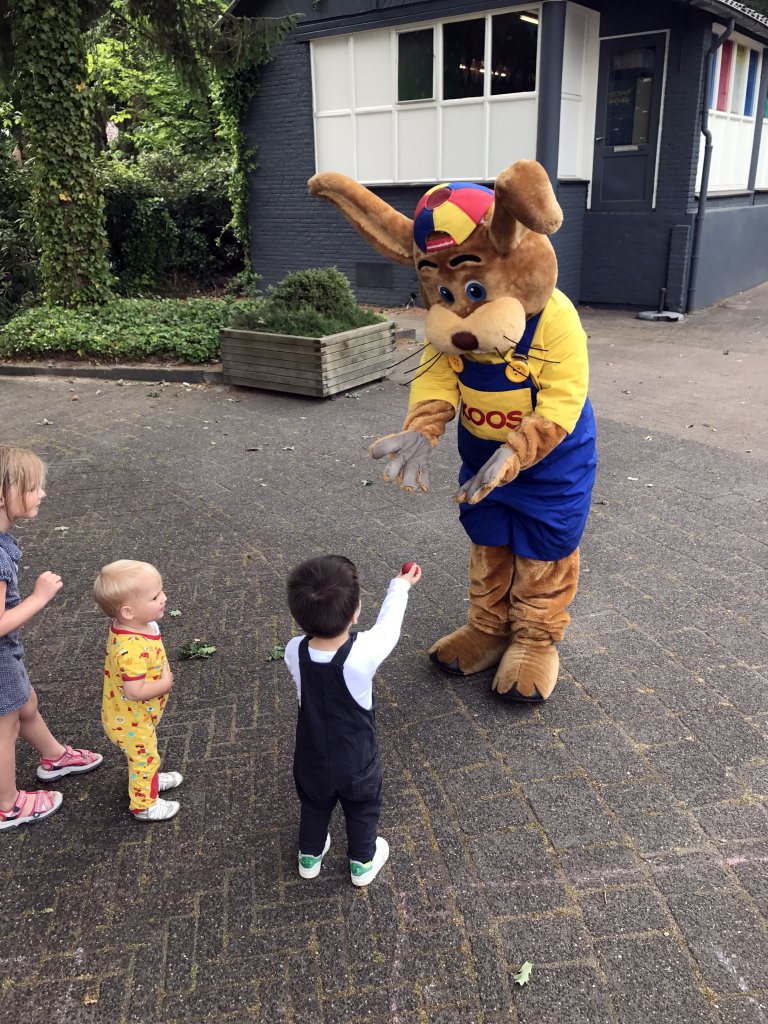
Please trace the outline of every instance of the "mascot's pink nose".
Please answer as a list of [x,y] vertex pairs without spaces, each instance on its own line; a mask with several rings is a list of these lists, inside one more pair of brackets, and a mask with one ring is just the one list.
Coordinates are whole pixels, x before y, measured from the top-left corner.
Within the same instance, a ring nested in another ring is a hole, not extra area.
[[461,331],[451,335],[451,343],[457,348],[463,351],[472,351],[478,348],[479,344],[478,340],[471,332],[465,331]]

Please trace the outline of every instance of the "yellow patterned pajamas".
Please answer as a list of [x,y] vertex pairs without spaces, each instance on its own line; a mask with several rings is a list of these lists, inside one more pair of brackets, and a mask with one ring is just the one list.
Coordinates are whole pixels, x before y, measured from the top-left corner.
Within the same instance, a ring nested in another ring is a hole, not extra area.
[[160,760],[157,750],[155,727],[161,718],[167,702],[167,694],[148,700],[130,700],[124,693],[122,682],[144,680],[154,682],[159,679],[166,657],[160,633],[140,634],[116,628],[113,623],[110,629],[105,660],[102,709],[102,722],[107,737],[125,753],[128,761],[130,811],[136,812],[146,809],[156,803]]

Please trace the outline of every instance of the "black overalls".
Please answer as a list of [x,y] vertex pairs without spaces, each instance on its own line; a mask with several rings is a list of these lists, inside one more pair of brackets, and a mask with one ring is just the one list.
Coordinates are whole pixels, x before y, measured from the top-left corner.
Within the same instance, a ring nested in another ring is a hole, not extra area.
[[294,762],[294,778],[302,807],[299,836],[299,849],[302,854],[320,856],[325,843],[329,821],[337,801],[341,801],[346,823],[349,859],[365,863],[373,859],[381,801],[381,772],[379,764],[374,707],[369,710],[362,708],[348,691],[343,675],[343,667],[355,639],[354,634],[336,653],[330,663],[318,663],[311,660],[306,636],[299,645],[299,663],[301,682],[301,700],[298,716]]

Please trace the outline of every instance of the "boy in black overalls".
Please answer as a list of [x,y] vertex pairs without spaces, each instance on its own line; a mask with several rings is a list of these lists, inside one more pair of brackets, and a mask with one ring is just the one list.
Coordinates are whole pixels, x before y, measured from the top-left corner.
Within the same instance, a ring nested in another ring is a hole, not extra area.
[[386,840],[376,835],[381,805],[381,770],[379,764],[372,683],[375,672],[397,643],[410,589],[421,577],[421,569],[415,565],[392,580],[375,625],[370,630],[350,635],[350,628],[357,623],[361,611],[359,578],[353,562],[342,556],[329,555],[309,559],[295,568],[288,578],[288,602],[291,613],[306,635],[293,638],[286,646],[285,659],[296,684],[299,707],[293,772],[301,807],[298,865],[301,878],[315,878],[330,846],[329,821],[337,801],[341,802],[346,824],[351,880],[356,887],[370,884],[386,861],[390,852]]

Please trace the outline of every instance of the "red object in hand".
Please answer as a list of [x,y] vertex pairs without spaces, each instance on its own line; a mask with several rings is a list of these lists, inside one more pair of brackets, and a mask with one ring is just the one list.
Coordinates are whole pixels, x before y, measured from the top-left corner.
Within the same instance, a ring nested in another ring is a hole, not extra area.
[[416,562],[408,561],[403,564],[401,570],[402,574],[407,574],[410,570],[416,566]]

